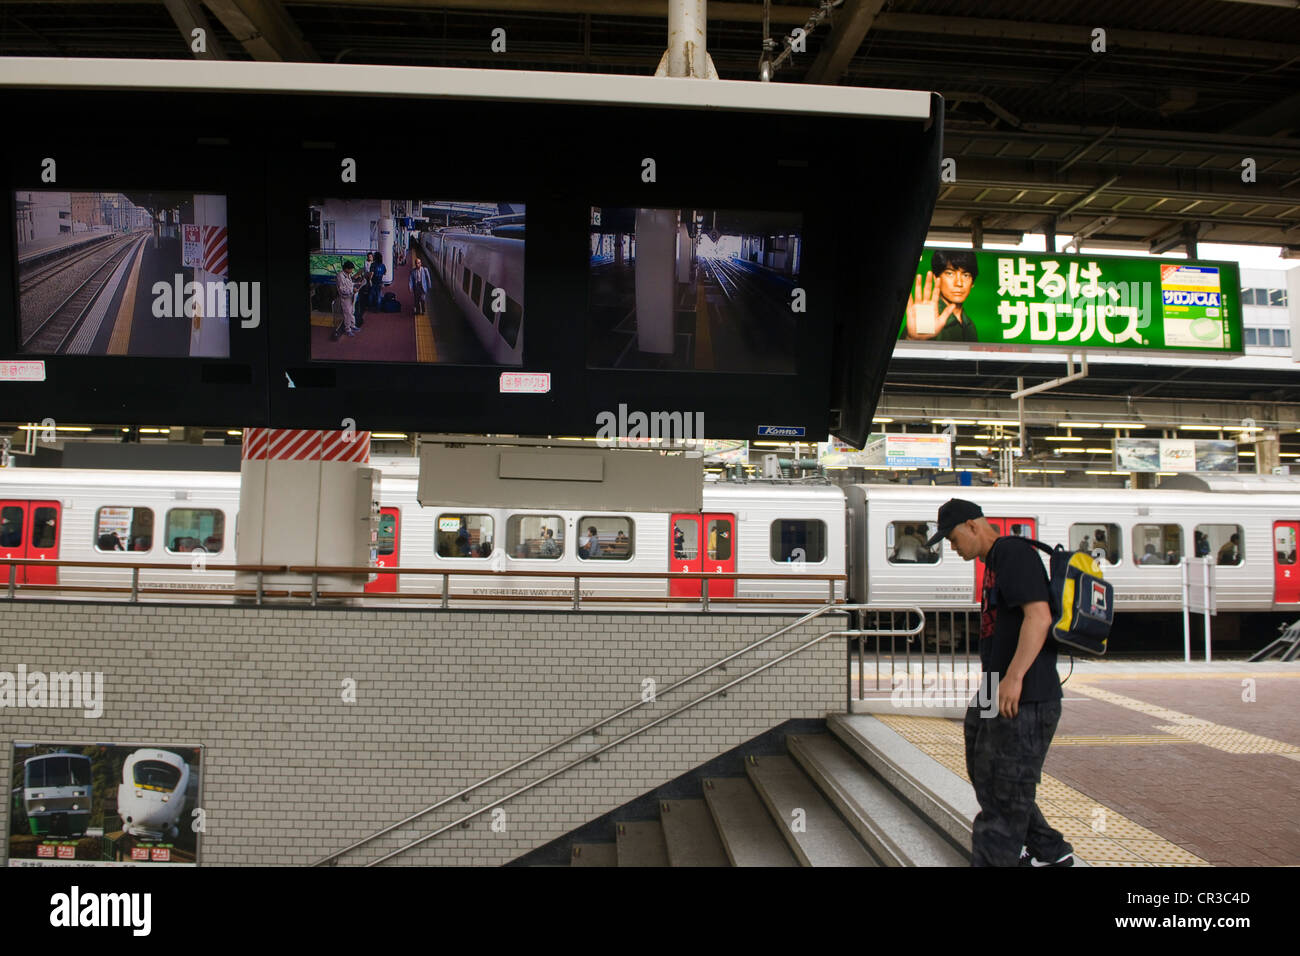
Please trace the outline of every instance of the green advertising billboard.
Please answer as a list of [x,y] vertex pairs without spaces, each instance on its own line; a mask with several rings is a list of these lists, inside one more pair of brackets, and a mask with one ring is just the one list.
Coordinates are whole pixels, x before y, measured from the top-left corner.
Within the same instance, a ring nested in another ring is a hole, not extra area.
[[1161,350],[1241,354],[1243,342],[1239,271],[1236,263],[956,249],[927,249],[918,269],[898,339],[943,344],[989,344],[1058,349]]

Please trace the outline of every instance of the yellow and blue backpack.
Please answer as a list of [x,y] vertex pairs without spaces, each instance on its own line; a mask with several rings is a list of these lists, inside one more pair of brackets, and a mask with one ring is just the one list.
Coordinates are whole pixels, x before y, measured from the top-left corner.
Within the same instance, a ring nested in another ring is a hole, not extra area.
[[1024,539],[1049,555],[1049,592],[1053,623],[1050,634],[1059,644],[1095,655],[1102,655],[1106,652],[1114,611],[1113,586],[1104,580],[1101,566],[1094,556],[1083,550],[1069,552],[1059,544],[1054,548],[1034,539]]

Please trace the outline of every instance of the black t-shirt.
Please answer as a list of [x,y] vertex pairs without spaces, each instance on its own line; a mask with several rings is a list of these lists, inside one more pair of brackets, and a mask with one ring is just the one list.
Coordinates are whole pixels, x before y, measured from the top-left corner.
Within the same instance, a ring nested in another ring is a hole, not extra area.
[[[1048,578],[1037,549],[1025,540],[1014,536],[999,537],[987,556],[982,592],[980,655],[984,672],[1004,675],[1016,652],[1024,616],[1022,606],[1037,601],[1049,601]],[[1033,702],[1057,700],[1063,697],[1056,668],[1057,652],[1055,641],[1049,636],[1025,675],[1020,701]]]

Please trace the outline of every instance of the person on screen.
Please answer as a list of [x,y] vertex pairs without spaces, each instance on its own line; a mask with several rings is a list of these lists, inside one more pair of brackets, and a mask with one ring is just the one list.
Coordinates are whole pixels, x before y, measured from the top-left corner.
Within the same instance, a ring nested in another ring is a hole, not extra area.
[[587,536],[580,542],[581,548],[581,556],[588,558],[597,558],[600,554],[601,548],[597,530],[594,526],[589,526]]
[[343,264],[342,268],[336,275],[336,295],[334,306],[336,323],[331,339],[336,340],[343,334],[355,337],[356,330],[353,312],[354,299],[358,290],[352,278],[356,266],[348,259]]
[[372,260],[368,266],[369,280],[368,294],[370,309],[379,310],[383,280],[386,269],[381,255],[376,254],[367,257]]
[[[921,276],[916,276],[914,290],[909,295],[906,311],[906,325],[904,337],[909,340],[955,341],[978,341],[978,334],[973,321],[966,313],[964,304],[978,275],[978,266],[974,252],[967,250],[936,250],[932,256],[930,267],[923,282]],[[917,313],[922,310],[932,310],[933,322],[930,328],[925,328],[926,322]]]
[[425,299],[430,287],[430,274],[428,268],[423,265],[418,255],[414,255],[412,260],[412,264],[408,280],[408,284],[413,294],[413,314],[423,314],[425,310]]

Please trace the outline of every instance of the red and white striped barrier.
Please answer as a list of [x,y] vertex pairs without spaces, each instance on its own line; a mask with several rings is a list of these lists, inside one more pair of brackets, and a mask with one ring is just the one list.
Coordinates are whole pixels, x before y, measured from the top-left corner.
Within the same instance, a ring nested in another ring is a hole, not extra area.
[[370,433],[366,431],[347,431],[312,429],[289,429],[245,428],[243,436],[242,459],[249,460],[339,461],[343,462],[368,463],[370,454]]

